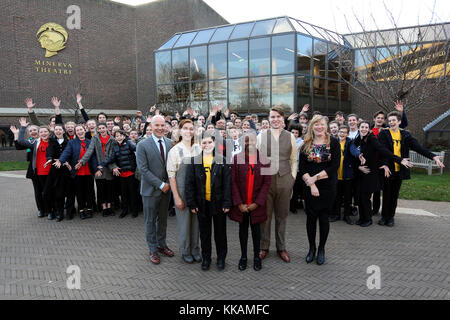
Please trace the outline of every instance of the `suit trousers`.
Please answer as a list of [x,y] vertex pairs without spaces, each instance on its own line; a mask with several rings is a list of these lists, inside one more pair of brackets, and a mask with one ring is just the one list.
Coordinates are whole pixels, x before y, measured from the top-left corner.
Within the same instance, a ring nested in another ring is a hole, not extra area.
[[199,230],[199,219],[197,218],[197,214],[190,212],[189,208],[185,208],[181,210],[176,207],[175,206],[177,224],[178,230],[178,234],[180,254],[185,256],[196,255],[200,255]]
[[285,239],[286,223],[289,212],[290,199],[292,194],[293,185],[295,181],[292,174],[287,174],[281,177],[277,174],[271,176],[271,184],[267,199],[267,220],[261,224],[262,232],[261,249],[269,251],[271,235],[271,223],[273,212],[275,216],[275,235],[277,251],[286,251],[286,246]]
[[199,213],[198,216],[200,233],[202,257],[204,261],[211,261],[211,255],[212,247],[211,245],[212,225],[214,222],[214,238],[216,247],[217,259],[220,260],[225,260],[227,253],[227,244],[226,225],[226,221],[227,215],[222,212],[215,213],[214,216],[211,211],[211,206],[209,201],[205,201],[205,212]]
[[397,201],[399,196],[399,192],[401,187],[402,181],[399,176],[399,172],[394,172],[391,177],[384,180],[383,196],[382,203],[382,217],[386,219],[386,220],[390,219],[394,217],[397,205]]
[[157,196],[142,196],[143,202],[143,206],[144,216],[146,228],[146,238],[149,248],[152,253],[156,252],[158,247],[167,247],[166,238],[167,221],[169,200],[170,200],[170,190],[169,192],[161,194]]

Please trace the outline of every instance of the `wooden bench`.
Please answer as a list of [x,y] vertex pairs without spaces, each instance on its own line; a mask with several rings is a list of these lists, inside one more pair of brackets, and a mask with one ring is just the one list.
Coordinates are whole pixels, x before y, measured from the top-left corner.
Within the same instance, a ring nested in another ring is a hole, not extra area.
[[[410,151],[410,161],[413,165],[414,167],[427,169],[428,173],[428,175],[432,175],[432,169],[440,169],[440,175],[444,174],[443,173],[443,168],[439,167],[434,160],[431,160],[419,154],[414,151]],[[442,163],[443,161],[444,163],[444,158],[445,152],[443,151],[441,152],[432,152],[437,155],[441,158]]]

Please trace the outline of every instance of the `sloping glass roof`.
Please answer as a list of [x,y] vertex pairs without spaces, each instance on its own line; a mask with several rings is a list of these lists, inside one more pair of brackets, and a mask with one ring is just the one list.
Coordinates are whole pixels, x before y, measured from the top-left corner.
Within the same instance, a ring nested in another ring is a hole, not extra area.
[[274,34],[292,32],[298,32],[323,40],[343,45],[345,40],[342,36],[332,31],[289,17],[284,16],[275,18],[227,25],[179,33],[176,34],[157,50],[161,50],[192,45],[198,45],[216,42],[238,39]]

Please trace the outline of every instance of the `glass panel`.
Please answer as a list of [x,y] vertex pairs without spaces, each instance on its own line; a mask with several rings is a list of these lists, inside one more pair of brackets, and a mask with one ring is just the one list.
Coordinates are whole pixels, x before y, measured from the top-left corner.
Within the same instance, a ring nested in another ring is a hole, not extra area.
[[188,48],[186,48],[182,49],[172,50],[172,66],[173,78],[175,82],[180,81],[187,81],[188,79],[189,73],[188,52]]
[[328,63],[328,78],[337,79],[339,79],[340,65],[340,58],[338,52],[339,48],[338,46],[333,44],[329,44],[328,47],[329,49],[327,57]]
[[297,72],[301,73],[310,74],[311,69],[312,51],[312,44],[313,46],[312,38],[299,34],[297,34]]
[[339,100],[339,82],[337,81],[329,80],[328,83],[328,99]]
[[229,42],[228,47],[229,71],[228,77],[244,77],[248,75],[248,40],[241,41]]
[[310,35],[308,31],[304,28],[303,27],[301,23],[296,20],[292,19],[290,19],[290,20],[294,27],[297,31],[307,35]]
[[314,40],[314,58],[313,56],[314,66],[313,75],[315,76],[326,77],[326,61],[327,47],[327,43],[323,41],[318,40]]
[[316,27],[311,25],[310,27],[314,29],[320,36],[320,38],[324,39],[325,40],[329,40],[327,35],[325,33],[320,27]]
[[294,75],[288,75],[286,76],[272,76],[272,105],[276,105],[280,106],[287,112],[293,112],[294,108]]
[[362,81],[366,80],[367,77],[373,67],[374,55],[374,50],[372,49],[364,49],[362,50],[355,50],[355,76],[357,80]]
[[175,48],[177,47],[188,46],[191,42],[197,33],[198,32],[189,32],[191,33],[186,33],[181,35],[181,36],[176,43],[174,47]]
[[207,114],[208,110],[208,91],[207,82],[192,82],[191,85],[191,108],[198,112],[200,114]]
[[317,38],[322,39],[323,37],[316,29],[307,23],[301,23],[302,27],[303,27],[313,36]]
[[180,34],[177,34],[175,35],[159,48],[162,49],[167,49],[172,48],[173,44],[177,41],[180,36]]
[[[189,104],[190,98],[189,82],[184,82],[182,83],[176,83],[173,85],[174,91],[174,102],[180,106],[180,107],[184,106],[184,108],[183,113]],[[176,110],[179,111],[181,110]]]
[[298,106],[297,111],[301,111],[302,107],[306,104],[311,104],[310,89],[310,81],[311,77],[302,75],[297,77],[297,104]]
[[227,81],[225,80],[222,80],[218,81],[210,81],[209,84],[209,92],[210,106],[214,106],[223,103],[224,107],[228,105],[227,98]]
[[260,38],[256,39],[250,39],[250,76],[259,75],[266,75],[270,74],[270,38]]
[[157,52],[155,53],[156,79],[157,84],[170,83],[172,82],[171,71],[171,52],[169,51],[165,51],[161,52]]
[[266,20],[262,21],[257,21],[251,35],[252,36],[264,35],[271,34],[272,31],[276,20]]
[[280,18],[276,20],[278,21],[277,22],[273,31],[273,34],[278,33],[289,32],[294,31],[286,18]]
[[229,36],[232,31],[234,27],[234,25],[230,25],[232,26],[227,26],[219,28],[216,31],[212,37],[210,41],[212,42],[219,41],[228,40]]
[[190,60],[191,76],[191,80],[195,81],[196,80],[205,80],[207,77],[207,53],[206,46],[201,46],[197,47],[190,47]]
[[244,113],[248,113],[248,77],[243,79],[237,79],[229,80],[229,108],[230,112]]
[[192,42],[191,45],[201,44],[205,43],[209,43],[208,42],[215,30],[216,29],[206,29],[208,30],[203,30],[198,32],[197,36],[195,38]]
[[221,79],[227,77],[227,46],[225,42],[220,44],[209,45],[209,79]]
[[250,78],[250,91],[249,95],[250,101],[249,105],[250,107],[250,113],[268,113],[270,106],[270,77],[259,77],[257,78]]
[[313,91],[315,96],[325,96],[325,91],[326,81],[325,79],[315,78],[313,80]]
[[170,112],[171,110],[173,100],[172,89],[172,85],[166,85],[162,86],[158,86],[157,89],[157,103],[158,109],[159,109],[164,112]]
[[272,37],[272,74],[290,73],[294,71],[294,34],[288,34],[290,35],[276,36]]
[[[340,94],[341,96],[341,101],[349,101],[350,99],[350,91],[349,84],[348,84],[345,82],[341,82],[341,90]],[[349,81],[350,79],[351,78],[346,79]]]
[[236,26],[231,35],[230,39],[245,38],[249,37],[249,36],[254,24],[253,22],[249,23],[241,24],[236,25]]
[[323,114],[326,114],[327,112],[327,108],[326,104],[327,102],[325,98],[326,97],[319,97],[315,95],[314,98],[313,111],[317,111]]

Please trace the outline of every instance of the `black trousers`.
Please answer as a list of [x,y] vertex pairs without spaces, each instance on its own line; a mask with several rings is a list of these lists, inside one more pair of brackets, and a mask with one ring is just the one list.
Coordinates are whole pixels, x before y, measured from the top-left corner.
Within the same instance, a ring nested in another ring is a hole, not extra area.
[[138,213],[138,208],[137,185],[137,181],[134,175],[125,178],[120,176],[121,188],[122,206],[123,210],[131,211],[134,215]]
[[75,201],[77,190],[75,180],[75,178],[69,177],[67,181],[66,192],[66,200],[65,204],[66,212],[68,215],[72,215],[75,211]]
[[359,197],[359,219],[362,223],[370,221],[372,217],[372,206],[371,199],[372,193],[362,192]]
[[225,260],[227,253],[226,217],[227,218],[226,214],[222,212],[216,213],[213,215],[211,211],[211,205],[209,201],[205,201],[205,211],[198,213],[199,226],[201,245],[202,258],[207,261],[211,261],[211,254],[212,248],[211,243],[212,225],[214,222],[214,238],[216,247],[217,257],[218,260]]
[[42,206],[43,199],[42,198],[42,193],[40,193],[39,188],[38,176],[36,175],[35,174],[31,180],[33,185],[35,200],[37,209],[42,213],[44,213]]
[[112,203],[112,180],[100,179],[96,179],[95,182],[96,182],[97,190],[97,204],[100,206],[102,204]]
[[303,182],[302,179],[298,173],[296,180],[293,187],[293,192],[292,197],[290,201],[290,212],[295,212],[298,207],[299,209],[299,202],[302,198],[303,189],[302,191]]
[[250,223],[250,213],[243,213],[243,222],[239,224],[239,237],[241,249],[241,258],[247,258],[248,231],[249,225],[250,224],[253,243],[254,258],[259,257],[260,246],[261,236],[261,228],[260,224],[251,224]]
[[307,223],[306,221],[307,234],[310,248],[316,248],[315,242],[317,226],[317,221],[319,221],[319,228],[320,232],[319,239],[319,249],[324,249],[329,234],[330,224],[328,218],[330,212],[329,208],[316,210],[317,209],[311,208],[306,202]]
[[93,200],[92,193],[93,183],[93,177],[90,175],[80,175],[75,177],[76,193],[78,205],[78,210],[93,209]]
[[334,203],[332,212],[334,216],[340,217],[341,213],[341,207],[344,203],[344,216],[351,216],[351,209],[352,187],[352,180],[338,180],[337,185],[337,189],[336,198]]
[[119,197],[121,193],[121,188],[120,177],[114,176],[112,184],[112,200],[114,204],[114,206],[119,206],[120,204],[120,199]]
[[43,213],[46,214],[51,213],[53,209],[52,202],[52,197],[51,190],[49,190],[49,186],[47,185],[48,181],[48,175],[37,175],[37,188],[38,188],[37,192],[41,195],[42,199],[41,208]]
[[382,207],[382,217],[388,220],[394,217],[397,205],[397,203],[402,182],[399,176],[399,172],[394,172],[391,177],[384,180],[383,196]]
[[357,179],[353,179],[352,182],[352,191],[353,205],[355,206],[359,206],[359,199],[358,186]]
[[374,214],[379,212],[381,205],[381,190],[374,192],[372,198],[372,211]]

